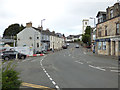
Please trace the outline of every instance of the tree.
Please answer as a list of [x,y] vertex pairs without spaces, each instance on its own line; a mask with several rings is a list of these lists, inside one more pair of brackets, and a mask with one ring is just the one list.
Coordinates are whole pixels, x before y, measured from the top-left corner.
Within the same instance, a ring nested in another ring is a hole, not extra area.
[[22,24],[20,25],[16,23],[17,24],[13,24],[9,26],[7,27],[9,28],[6,28],[3,34],[3,37],[6,38],[11,38],[11,36],[15,36],[21,31],[25,28]]
[[9,62],[6,67],[3,68],[1,74],[2,72],[2,90],[15,90],[13,89],[18,90],[19,90],[20,86],[22,82],[20,79],[19,75],[21,74],[15,70],[16,65],[15,64],[11,64],[14,62]]
[[92,28],[89,26],[87,26],[85,32],[84,36],[83,34],[82,36],[82,40],[85,44],[90,45],[91,45],[91,32]]

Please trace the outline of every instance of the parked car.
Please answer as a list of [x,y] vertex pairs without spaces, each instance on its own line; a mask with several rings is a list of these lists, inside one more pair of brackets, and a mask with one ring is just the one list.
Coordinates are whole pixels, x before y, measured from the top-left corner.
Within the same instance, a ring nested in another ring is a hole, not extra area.
[[16,51],[4,51],[3,53],[2,51],[1,57],[2,55],[2,59],[6,60],[15,59],[16,57],[16,53],[18,57],[18,59],[25,59],[27,55],[20,53]]
[[67,43],[67,46],[69,46],[69,43]]
[[63,49],[67,49],[67,45],[63,45],[62,47]]
[[48,52],[44,50],[43,52],[42,50],[42,54],[48,54]]
[[79,48],[79,47],[78,43],[75,47],[75,48]]

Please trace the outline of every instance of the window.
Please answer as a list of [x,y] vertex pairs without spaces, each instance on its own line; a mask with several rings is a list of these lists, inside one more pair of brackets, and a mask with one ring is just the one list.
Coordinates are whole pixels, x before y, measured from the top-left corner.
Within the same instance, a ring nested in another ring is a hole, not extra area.
[[105,36],[107,36],[107,26],[105,26]]
[[101,37],[101,28],[99,28],[98,31],[98,37]]
[[103,16],[101,14],[98,18],[98,23],[104,22],[103,21]]
[[37,43],[37,49],[39,47],[39,43]]
[[116,34],[120,34],[119,27],[120,27],[119,24],[120,23],[116,24]]
[[29,37],[30,41],[32,38],[33,37]]
[[36,38],[39,39],[39,37]]
[[103,50],[106,50],[106,42],[103,42]]
[[111,8],[110,13],[110,18],[113,18],[113,10]]
[[98,50],[101,50],[102,42],[98,42]]
[[87,25],[87,22],[85,22],[85,25]]

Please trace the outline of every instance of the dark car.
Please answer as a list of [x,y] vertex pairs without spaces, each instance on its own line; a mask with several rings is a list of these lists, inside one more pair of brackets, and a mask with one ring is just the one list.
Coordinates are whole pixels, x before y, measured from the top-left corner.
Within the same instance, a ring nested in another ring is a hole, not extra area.
[[2,55],[2,59],[6,60],[15,59],[17,54],[18,59],[25,59],[27,55],[20,53],[16,51],[4,51],[3,53],[2,51],[1,57]]
[[67,45],[63,45],[62,47],[63,49],[67,49]]

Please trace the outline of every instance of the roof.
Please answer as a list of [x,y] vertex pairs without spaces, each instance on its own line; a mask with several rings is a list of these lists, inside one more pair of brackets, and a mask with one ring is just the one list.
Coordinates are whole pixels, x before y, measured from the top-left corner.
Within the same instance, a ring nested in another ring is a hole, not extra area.
[[105,15],[106,15],[106,12],[104,11],[99,11],[96,17],[98,17],[100,14]]
[[[55,33],[55,31],[52,32],[49,31],[49,29],[46,29],[46,30],[41,30],[41,28],[35,28],[35,27],[31,27],[37,31],[41,32],[43,35],[52,35],[52,36],[60,37],[57,35],[58,33]],[[60,34],[60,33],[59,33]]]

